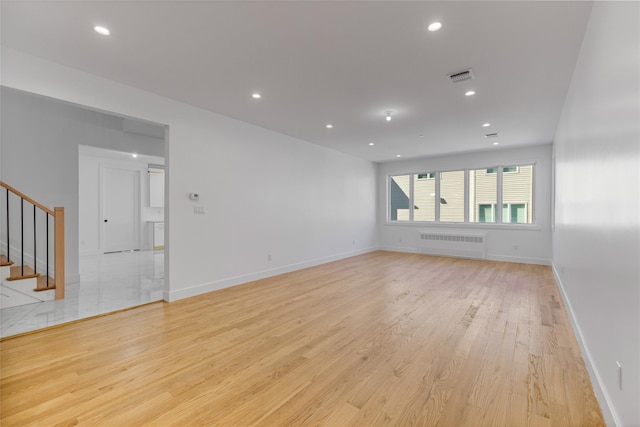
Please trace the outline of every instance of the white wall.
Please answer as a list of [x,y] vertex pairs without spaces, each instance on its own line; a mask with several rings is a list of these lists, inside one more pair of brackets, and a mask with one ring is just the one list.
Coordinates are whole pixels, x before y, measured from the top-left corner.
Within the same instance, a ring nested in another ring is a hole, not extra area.
[[[380,165],[378,179],[378,191],[379,243],[383,249],[407,252],[418,252],[418,238],[419,230],[430,229],[439,232],[443,231],[452,232],[461,231],[486,234],[487,259],[538,264],[550,264],[551,252],[550,218],[551,168],[551,145],[542,145],[515,149],[497,149],[473,153],[442,156],[388,163]],[[469,224],[447,225],[433,224],[401,224],[386,221],[387,197],[387,176],[398,174],[488,167],[499,165],[521,164],[536,163],[534,182],[536,226]]]
[[[165,210],[167,237],[165,255],[165,277],[169,279],[164,299],[172,300],[298,268],[368,251],[376,247],[376,165],[283,135],[72,69],[2,47],[2,84],[107,111],[168,125],[169,133],[167,152],[168,206]],[[200,201],[195,204],[187,198],[189,192],[200,192]],[[194,206],[204,206],[205,215],[194,215]]]
[[[79,164],[78,145],[82,144],[124,150],[134,150],[140,153],[163,155],[163,140],[122,132],[122,119],[31,94],[2,87],[1,179],[25,194],[48,207],[65,206],[65,268],[67,282],[79,281],[79,215],[78,195],[79,191]],[[8,61],[3,57],[2,72]]]
[[[553,264],[558,279],[565,294],[599,400],[610,425],[627,426],[640,426],[640,213],[639,205],[640,135],[640,94],[639,87],[640,65],[640,8],[638,2],[595,2],[555,139],[557,183],[556,226],[553,238]],[[623,366],[623,385],[619,388],[616,360]]]

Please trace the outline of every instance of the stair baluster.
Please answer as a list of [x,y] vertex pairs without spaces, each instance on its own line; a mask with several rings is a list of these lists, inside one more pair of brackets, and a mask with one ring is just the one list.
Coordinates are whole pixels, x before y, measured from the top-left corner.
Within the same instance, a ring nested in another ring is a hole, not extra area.
[[33,250],[34,256],[33,254],[34,264],[34,274],[37,274],[37,235],[36,214],[36,207],[37,206],[33,205]]
[[9,220],[9,190],[7,187],[6,192],[6,211],[7,215],[6,219],[7,231],[7,260],[10,260],[10,234],[9,229],[10,225]]
[[46,286],[48,289],[49,285],[49,215],[45,212],[46,234]]
[[25,266],[24,259],[24,198],[21,198],[21,212],[20,216],[21,226],[21,276],[24,276],[24,264]]

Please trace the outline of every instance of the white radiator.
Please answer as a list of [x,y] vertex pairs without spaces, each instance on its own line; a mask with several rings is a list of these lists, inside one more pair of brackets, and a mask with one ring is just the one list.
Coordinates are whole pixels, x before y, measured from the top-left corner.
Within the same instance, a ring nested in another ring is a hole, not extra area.
[[486,236],[479,234],[449,233],[443,232],[431,232],[421,231],[419,234],[419,251],[426,254],[482,259],[486,259]]

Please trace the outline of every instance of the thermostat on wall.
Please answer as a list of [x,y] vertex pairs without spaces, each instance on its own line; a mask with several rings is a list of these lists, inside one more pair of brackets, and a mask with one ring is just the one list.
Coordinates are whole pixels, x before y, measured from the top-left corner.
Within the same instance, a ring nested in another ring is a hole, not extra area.
[[189,193],[189,199],[194,201],[198,201],[199,199],[199,194],[197,193]]

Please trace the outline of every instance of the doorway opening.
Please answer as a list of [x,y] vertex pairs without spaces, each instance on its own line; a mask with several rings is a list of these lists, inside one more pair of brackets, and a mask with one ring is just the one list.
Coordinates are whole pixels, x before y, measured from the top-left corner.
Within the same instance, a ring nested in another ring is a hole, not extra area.
[[[71,278],[66,284],[66,294],[63,300],[46,301],[1,309],[2,321],[0,336],[4,337],[57,324],[128,308],[162,299],[167,287],[164,275],[165,258],[164,223],[166,176],[164,172],[168,130],[166,126],[120,116],[20,91],[11,91],[10,105],[19,106],[25,122],[46,138],[34,138],[28,144],[42,144],[42,148],[26,146],[24,140],[3,139],[3,148],[12,144],[29,149],[36,156],[35,160],[48,164],[67,163],[56,171],[56,175],[64,175],[64,180],[49,180],[45,200],[63,200],[68,214],[65,236],[68,258],[67,269]],[[21,186],[19,173],[6,174],[17,187]],[[162,173],[154,176],[155,187],[150,186],[150,170]],[[152,191],[156,201],[159,191],[161,204],[150,202]],[[55,150],[46,150],[54,140]],[[65,126],[56,126],[64,120]]]

